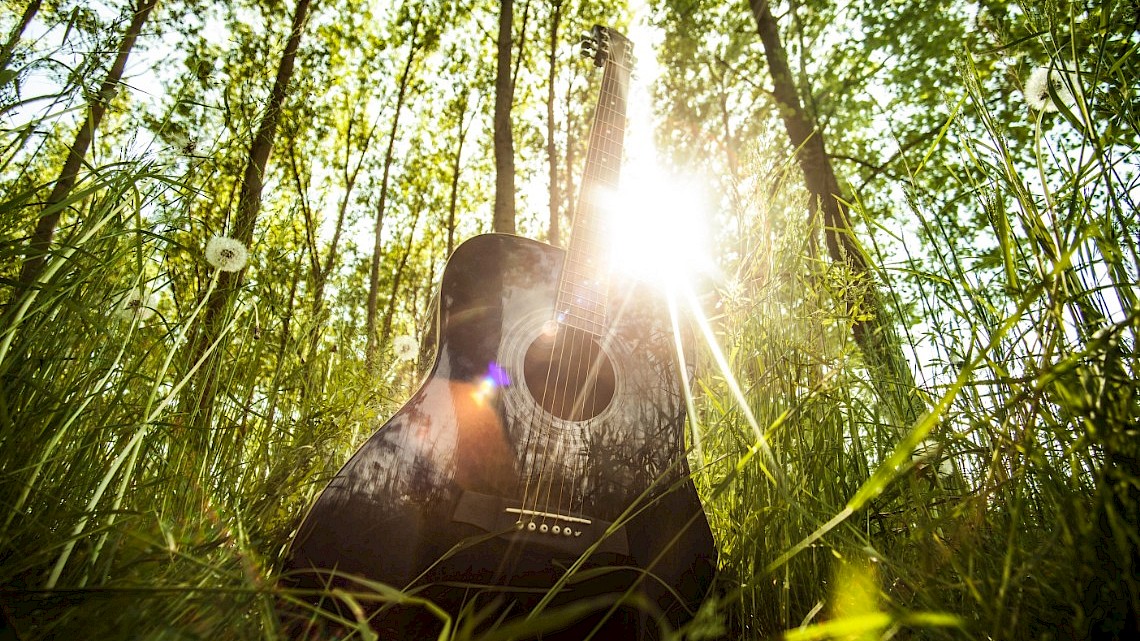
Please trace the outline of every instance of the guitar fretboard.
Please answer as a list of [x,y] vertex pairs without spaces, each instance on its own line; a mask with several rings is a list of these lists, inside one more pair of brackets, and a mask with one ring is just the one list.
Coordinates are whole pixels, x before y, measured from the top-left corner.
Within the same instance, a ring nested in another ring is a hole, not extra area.
[[589,141],[587,157],[573,229],[561,278],[556,305],[556,321],[599,336],[603,334],[607,323],[608,253],[610,245],[606,226],[607,212],[619,185],[626,121],[626,99],[629,81],[629,42],[615,32],[612,37],[621,38],[612,48],[612,53],[606,58],[601,90]]

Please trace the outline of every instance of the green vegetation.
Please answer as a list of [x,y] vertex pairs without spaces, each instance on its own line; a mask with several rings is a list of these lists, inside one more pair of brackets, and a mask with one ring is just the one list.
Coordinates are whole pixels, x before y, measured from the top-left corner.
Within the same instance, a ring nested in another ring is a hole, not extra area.
[[[784,127],[790,106],[775,99],[754,13],[744,4],[662,0],[642,9],[663,35],[656,98],[660,147],[680,171],[711,177],[717,266],[686,315],[696,335],[692,465],[721,553],[723,584],[682,638],[917,638],[1016,639],[1131,638],[1140,612],[1140,446],[1138,254],[1140,18],[1134,1],[1017,3],[818,1],[772,5],[801,106],[839,179],[851,228],[824,222]],[[496,2],[313,3],[306,16],[295,3],[169,0],[145,17],[137,42],[124,37],[144,3],[3,2],[0,99],[0,608],[22,639],[278,639],[276,571],[297,520],[328,478],[413,389],[418,375],[410,355],[427,322],[434,282],[452,245],[492,226]],[[595,22],[627,23],[599,2],[514,3],[513,114],[519,233],[546,239],[552,216],[567,230],[595,88],[565,41],[550,71],[550,28],[571,38]],[[206,258],[213,236],[241,238],[249,264],[223,272]],[[74,183],[59,195],[68,156],[92,109],[101,112]],[[301,37],[280,103],[272,94],[291,32]],[[254,157],[270,114],[276,119],[268,165]],[[58,216],[47,253],[37,252],[33,232]],[[106,85],[116,50],[132,54],[121,79]]]

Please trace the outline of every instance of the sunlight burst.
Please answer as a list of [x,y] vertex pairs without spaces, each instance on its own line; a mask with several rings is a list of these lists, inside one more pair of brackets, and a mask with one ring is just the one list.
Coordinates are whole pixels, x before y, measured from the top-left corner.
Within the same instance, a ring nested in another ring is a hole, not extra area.
[[710,221],[711,207],[707,188],[696,177],[669,170],[661,160],[653,140],[654,115],[651,88],[662,70],[651,52],[661,33],[642,24],[632,27],[633,39],[651,53],[638,59],[636,74],[631,78],[627,96],[627,127],[624,133],[624,160],[619,190],[607,197],[602,205],[607,211],[611,266],[617,274],[634,277],[675,293],[695,285],[697,276],[712,269]]
[[650,160],[628,167],[622,181],[622,188],[610,198],[610,234],[611,264],[616,273],[630,275],[658,286],[675,291],[693,286],[697,276],[711,269],[712,261],[709,254],[708,211],[707,200],[699,186],[682,177],[671,175]]

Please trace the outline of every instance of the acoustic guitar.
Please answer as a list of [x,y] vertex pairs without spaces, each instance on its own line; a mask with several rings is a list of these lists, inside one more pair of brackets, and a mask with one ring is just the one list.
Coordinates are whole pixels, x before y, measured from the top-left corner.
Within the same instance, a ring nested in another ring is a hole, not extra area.
[[[604,72],[569,249],[565,250],[511,235],[486,234],[465,241],[450,257],[442,275],[435,318],[435,360],[420,388],[355,454],[327,485],[300,525],[287,556],[284,584],[314,595],[314,604],[337,619],[366,624],[384,639],[436,639],[449,616],[452,628],[474,633],[498,630],[504,638],[581,639],[652,639],[690,619],[710,588],[718,556],[686,462],[683,432],[686,413],[677,356],[678,340],[661,295],[647,286],[610,276],[606,267],[609,244],[604,237],[605,194],[618,186],[626,119],[626,98],[631,62],[631,42],[614,30],[596,26],[582,48]],[[292,625],[298,636],[320,637],[321,618],[299,611]],[[377,590],[379,583],[404,591]],[[523,626],[527,634],[507,635]]]

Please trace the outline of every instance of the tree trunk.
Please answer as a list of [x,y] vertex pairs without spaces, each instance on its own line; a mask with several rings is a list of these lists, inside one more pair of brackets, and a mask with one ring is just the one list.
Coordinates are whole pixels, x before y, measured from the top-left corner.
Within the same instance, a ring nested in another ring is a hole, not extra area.
[[234,225],[234,237],[249,246],[252,241],[254,227],[260,208],[266,166],[273,145],[282,106],[287,93],[288,84],[293,73],[295,60],[311,0],[298,0],[293,20],[291,33],[282,57],[267,108],[256,134],[244,175]]
[[844,198],[834,170],[826,151],[823,133],[817,129],[812,117],[803,109],[776,23],[767,0],[750,0],[750,9],[755,19],[774,86],[773,92],[792,148],[797,150],[797,160],[814,203],[813,218],[822,213],[826,245],[832,261],[845,263],[853,274],[863,281],[861,292],[848,299],[848,307],[861,310],[867,320],[854,320],[853,336],[862,351],[878,395],[890,408],[901,426],[915,421],[926,409],[913,392],[915,385],[913,375],[902,351],[891,317],[878,294],[868,260],[855,239]]
[[[452,165],[452,177],[450,189],[447,229],[447,251],[446,256],[450,257],[454,249],[454,240],[456,224],[457,200],[460,178],[462,152],[471,121],[465,121],[469,99],[468,87],[464,86],[460,88],[463,94],[459,97],[458,106],[457,146]],[[478,111],[478,102],[475,110]]]
[[[254,227],[260,208],[266,167],[273,145],[281,111],[287,92],[311,0],[298,0],[293,18],[290,35],[282,55],[266,109],[263,114],[248,157],[238,201],[237,210],[230,235],[248,247],[252,245]],[[220,274],[218,284],[210,298],[193,354],[197,360],[222,330],[224,318],[244,274],[244,269],[237,272],[224,272]],[[199,371],[204,380],[198,387],[199,425],[209,425],[216,379],[216,358],[212,358]]]
[[7,40],[0,49],[0,69],[4,69],[8,67],[12,54],[22,35],[42,4],[42,0],[34,0],[29,3],[19,21],[13,28]]
[[566,109],[566,140],[565,159],[563,165],[564,170],[565,186],[562,192],[566,201],[566,210],[570,216],[574,216],[576,211],[576,193],[573,172],[575,160],[574,128],[576,124],[574,117],[573,104],[573,90],[571,86],[567,88],[565,105]]
[[511,77],[511,85],[512,89],[517,86],[518,77],[524,57],[530,13],[530,0],[527,0],[523,6],[522,24],[518,35],[517,52],[515,55],[515,62]]
[[366,328],[367,333],[366,352],[366,363],[369,368],[374,362],[377,349],[378,304],[381,254],[382,250],[381,235],[387,200],[388,185],[398,127],[398,123],[410,78],[411,68],[420,45],[417,41],[418,27],[420,20],[418,13],[412,25],[412,34],[406,61],[400,77],[396,104],[383,164],[381,188],[374,232],[374,246],[371,259]]
[[554,0],[552,9],[548,64],[548,85],[546,105],[547,119],[547,152],[549,183],[549,215],[548,242],[555,246],[561,245],[560,230],[560,196],[558,180],[558,168],[555,138],[556,125],[554,115],[555,90],[558,35],[558,31],[562,15],[562,0]]
[[[339,243],[343,235],[348,207],[376,128],[375,124],[368,129],[362,142],[359,156],[356,163],[352,163],[352,139],[356,123],[355,110],[349,119],[344,138],[343,192],[339,201],[333,233],[323,263],[317,236],[319,223],[308,206],[301,206],[305,219],[305,235],[309,259],[310,281],[312,285],[312,296],[310,302],[310,320],[305,341],[306,346],[304,354],[309,366],[305,368],[304,382],[300,390],[300,401],[303,417],[307,417],[311,397],[320,396],[324,369],[319,366],[318,353],[324,327],[323,318],[324,297],[327,284],[339,257]],[[289,139],[289,149],[292,171],[299,196],[304,204],[306,187],[297,164],[297,151],[294,139]]]
[[494,205],[493,230],[502,233],[516,233],[513,140],[511,125],[511,110],[513,99],[513,85],[511,81],[511,34],[513,18],[513,0],[501,0],[497,46],[497,59],[495,104],[493,125],[494,149],[496,168],[496,183]]
[[[143,26],[158,0],[141,0],[133,10],[132,21],[119,45],[116,57],[96,96],[90,101],[86,115],[69,150],[63,167],[45,203],[44,208],[29,242],[19,279],[19,290],[31,287],[39,277],[62,213],[64,203],[76,183],[84,159],[108,105],[117,91],[128,58]],[[9,45],[14,48],[15,39],[5,45],[5,63]],[[24,17],[30,20],[31,16],[26,12]],[[14,31],[13,38],[18,39],[18,34]],[[29,11],[38,4],[34,2]]]
[[408,240],[394,274],[391,292],[388,303],[381,337],[383,345],[387,345],[391,339],[392,320],[395,313],[395,307],[404,272],[414,243],[414,235],[423,211],[423,201],[418,204],[409,234]]

